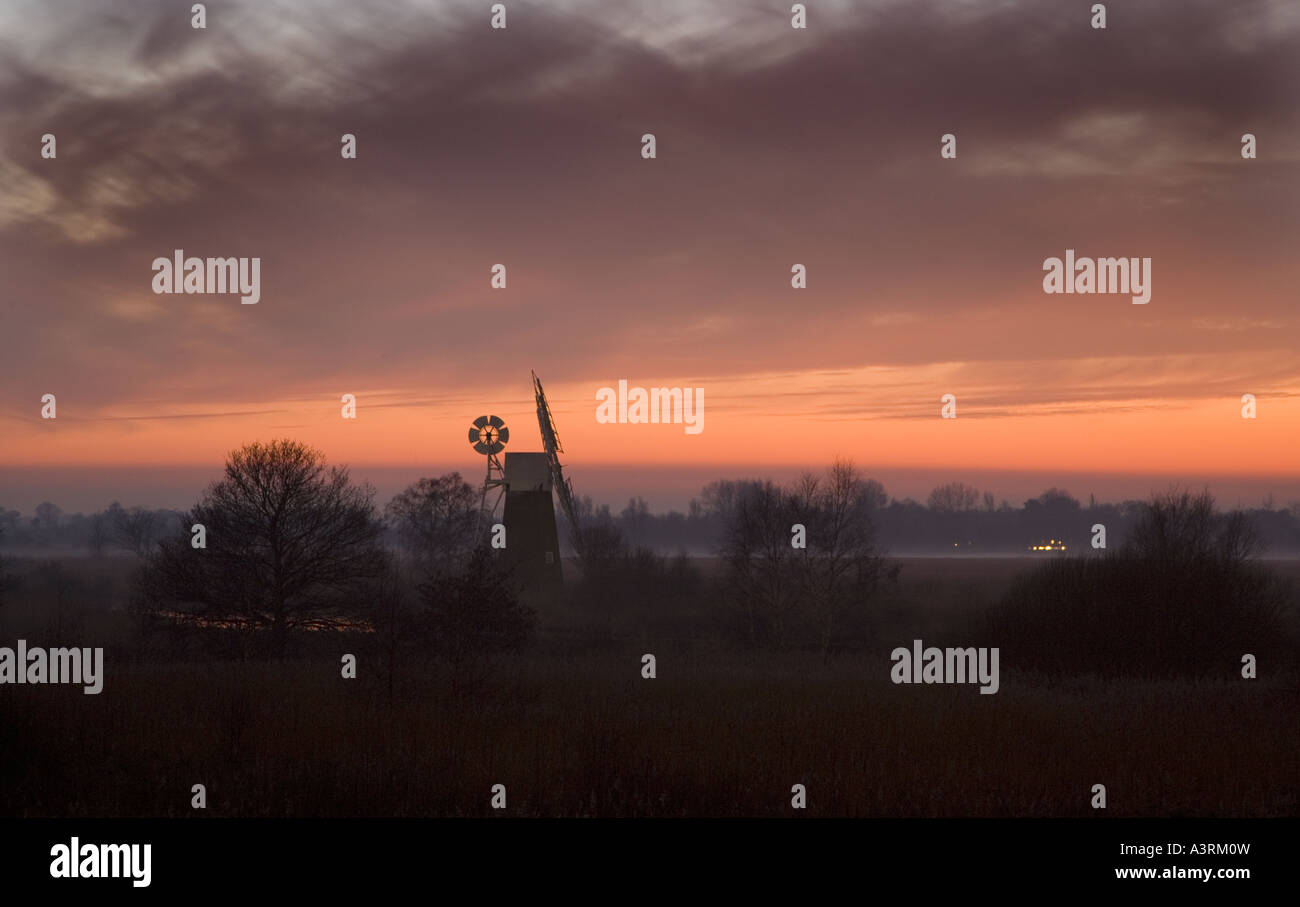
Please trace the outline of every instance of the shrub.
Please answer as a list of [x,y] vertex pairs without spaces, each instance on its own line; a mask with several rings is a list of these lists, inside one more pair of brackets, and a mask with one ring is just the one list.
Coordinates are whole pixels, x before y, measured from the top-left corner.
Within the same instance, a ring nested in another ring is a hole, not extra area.
[[1095,674],[1106,676],[1233,676],[1245,652],[1277,662],[1285,652],[1285,615],[1292,593],[1271,571],[1254,559],[1258,549],[1242,513],[1216,514],[1211,496],[1173,492],[1152,498],[1126,546],[1114,554],[1051,560],[1016,582],[988,621],[989,644],[1001,646],[1003,663],[1052,675]]
[[444,660],[451,669],[453,690],[465,690],[478,686],[489,673],[494,655],[519,650],[531,637],[535,629],[536,612],[519,602],[509,573],[500,567],[485,547],[475,548],[462,571],[437,574],[420,585],[419,592],[425,609],[422,616],[421,630],[434,654]]

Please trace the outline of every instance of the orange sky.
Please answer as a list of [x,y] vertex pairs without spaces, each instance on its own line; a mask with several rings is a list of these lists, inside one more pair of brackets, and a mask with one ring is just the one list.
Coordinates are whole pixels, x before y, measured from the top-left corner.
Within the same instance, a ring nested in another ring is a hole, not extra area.
[[[957,419],[941,419],[939,393],[924,399],[916,370],[866,369],[856,373],[759,375],[736,379],[697,379],[705,394],[703,431],[689,435],[682,425],[598,424],[594,384],[550,384],[548,395],[570,462],[612,464],[819,464],[838,454],[875,465],[964,469],[1016,469],[1046,472],[1296,474],[1300,397],[1257,395],[1257,419],[1242,419],[1240,400],[1229,397],[1164,400],[1153,397],[1074,404],[1065,411],[1053,401],[989,404],[976,386],[968,396],[960,382],[930,375],[932,387],[957,394]],[[7,465],[217,465],[225,451],[247,440],[289,436],[327,450],[330,459],[364,466],[478,461],[464,438],[474,414],[499,414],[512,429],[511,450],[541,449],[526,374],[512,387],[492,388],[476,401],[416,403],[399,393],[358,389],[357,419],[343,419],[339,400],[266,399],[235,413],[228,405],[161,407],[154,413],[107,410],[83,420],[65,399],[58,420],[24,422],[5,444]],[[839,389],[848,383],[862,387],[861,395]]]
[[[528,370],[543,377],[573,471],[628,467],[626,494],[653,494],[667,472],[638,486],[636,465],[701,475],[709,468],[817,467],[841,454],[872,470],[920,469],[937,482],[976,472],[1170,477],[1212,475],[1300,487],[1300,255],[1300,26],[1291,3],[1144,3],[1102,33],[1057,3],[1032,0],[982,7],[939,0],[826,7],[806,34],[741,0],[641,7],[576,1],[518,17],[500,34],[441,4],[366,8],[347,3],[305,25],[264,4],[236,1],[199,32],[164,3],[141,2],[127,21],[108,4],[71,12],[54,3],[0,13],[0,48],[15,64],[0,72],[0,501],[39,498],[29,469],[117,469],[132,485],[105,493],[146,496],[159,467],[219,469],[227,451],[250,440],[292,436],[354,467],[479,470],[464,436],[473,417],[494,412],[512,425],[512,450],[538,449]],[[1069,249],[1081,256],[1151,257],[1151,302],[1133,306],[1126,295],[1044,295],[1042,262]],[[150,262],[179,248],[190,255],[259,257],[261,299],[152,293]],[[634,385],[704,387],[705,429],[596,423],[595,391],[622,379]],[[358,420],[340,419],[341,394],[358,396]],[[58,159],[41,158],[40,134],[58,134]],[[57,394],[58,420],[38,418],[44,393]],[[357,135],[358,158],[339,157],[340,133]],[[958,419],[939,419],[940,396],[957,395]],[[657,134],[659,157],[640,157],[642,133]],[[957,159],[940,158],[940,135],[957,135]],[[1242,159],[1240,136],[1258,135],[1258,158]],[[492,289],[489,268],[508,265],[508,288]],[[792,264],[808,267],[807,289],[790,288]],[[1258,418],[1240,418],[1244,393],[1258,396]]]

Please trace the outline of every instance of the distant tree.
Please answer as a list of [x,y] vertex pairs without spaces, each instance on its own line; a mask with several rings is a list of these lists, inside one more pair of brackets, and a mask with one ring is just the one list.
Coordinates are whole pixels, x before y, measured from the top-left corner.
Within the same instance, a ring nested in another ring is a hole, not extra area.
[[733,512],[744,497],[759,490],[764,483],[757,480],[716,480],[706,485],[701,491],[701,506],[704,514],[718,517],[726,524],[730,524]]
[[156,546],[163,527],[162,522],[154,511],[140,506],[125,509],[115,500],[105,513],[110,536],[115,544],[141,558],[149,557]]
[[585,574],[597,577],[603,574],[617,559],[623,553],[625,545],[622,533],[613,522],[597,521],[583,526],[581,532],[584,548],[583,570]]
[[933,511],[944,513],[964,512],[976,509],[978,503],[980,499],[980,493],[977,488],[960,482],[950,482],[936,487],[929,495],[928,506]]
[[[585,539],[587,527],[597,524],[608,526],[614,526],[614,518],[608,504],[596,506],[591,497],[584,495],[575,500],[575,515],[581,529],[581,537]],[[560,538],[564,541],[572,541],[574,532],[564,512],[556,512],[557,526],[560,532]]]
[[474,490],[456,471],[433,479],[423,477],[394,497],[385,508],[385,517],[396,532],[400,545],[424,574],[443,572],[453,563],[462,562],[478,542],[474,537],[480,501]]
[[62,510],[56,505],[48,501],[44,501],[37,506],[35,511],[34,526],[38,539],[45,544],[49,544],[54,541],[59,527]]
[[619,514],[619,520],[622,526],[624,533],[633,545],[644,543],[646,539],[647,529],[652,520],[648,503],[642,498],[638,496],[629,499],[627,507]]
[[1063,489],[1053,487],[1048,489],[1040,495],[1037,501],[1048,513],[1077,513],[1081,508],[1080,502]]
[[[882,484],[878,480],[859,476],[855,473],[855,479],[858,484],[856,494],[862,507],[870,513],[883,509],[887,505],[889,498]],[[847,464],[852,467],[851,463]]]
[[0,528],[4,535],[3,544],[14,546],[32,542],[29,527],[25,526],[20,511],[0,508]]
[[90,516],[87,521],[86,543],[90,553],[95,557],[101,557],[109,543],[111,536],[109,522],[105,513],[101,512]]
[[1222,515],[1216,511],[1213,497],[1207,492],[1196,494],[1176,490],[1153,496],[1128,539],[1126,552],[1153,567],[1174,568],[1193,563],[1218,563],[1235,566],[1244,564],[1260,554],[1260,544],[1243,512],[1237,510]]
[[590,496],[583,495],[576,502],[576,513],[579,523],[585,525],[592,522],[604,522],[609,523],[614,520],[608,504],[597,507]]
[[[223,478],[209,487],[198,504],[183,517],[181,531],[163,540],[142,573],[142,599],[148,609],[180,618],[271,631],[274,648],[282,652],[289,632],[295,629],[340,629],[353,625],[366,614],[368,594],[384,572],[388,559],[379,539],[383,528],[375,513],[372,488],[353,485],[345,467],[327,466],[321,453],[298,442],[284,440],[246,445],[229,456]],[[192,548],[191,525],[202,524],[206,531],[206,549]]]

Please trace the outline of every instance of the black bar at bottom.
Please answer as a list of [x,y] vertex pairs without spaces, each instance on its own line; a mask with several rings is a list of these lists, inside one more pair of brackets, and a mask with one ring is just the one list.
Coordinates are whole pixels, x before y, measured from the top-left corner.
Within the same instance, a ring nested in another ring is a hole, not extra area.
[[[422,890],[432,896],[564,893],[586,888],[603,899],[652,892],[679,894],[704,887],[813,896],[827,886],[848,884],[861,893],[909,885],[919,895],[941,889],[1040,890],[1044,887],[1183,892],[1194,886],[1228,895],[1256,882],[1271,886],[1294,884],[1297,823],[1295,819],[1074,819],[516,820],[502,819],[368,819],[0,820],[0,882],[7,893],[35,888],[49,894],[231,895],[290,890],[295,895],[338,896],[349,891],[375,893],[390,887]],[[85,845],[150,844],[148,885],[143,887],[143,866],[120,867],[118,878],[55,877],[58,844],[71,849],[73,838],[93,871],[104,850]]]

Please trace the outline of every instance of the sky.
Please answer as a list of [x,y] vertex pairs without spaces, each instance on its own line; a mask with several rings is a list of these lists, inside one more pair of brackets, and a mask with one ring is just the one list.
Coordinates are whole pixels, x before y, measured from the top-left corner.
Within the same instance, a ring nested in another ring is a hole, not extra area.
[[[474,417],[496,413],[512,427],[510,450],[539,450],[529,370],[544,380],[576,491],[616,505],[637,494],[657,508],[680,507],[709,478],[794,474],[848,456],[900,498],[958,479],[1017,502],[1053,484],[1102,499],[1138,497],[1174,482],[1207,483],[1226,500],[1300,500],[1300,254],[1300,4],[1267,0],[1109,3],[1107,28],[1091,29],[1088,2],[809,2],[808,29],[792,30],[787,2],[508,2],[507,29],[492,30],[485,2],[209,2],[206,29],[193,29],[188,1],[0,2],[0,505],[28,512],[46,498],[69,510],[95,510],[111,501],[187,507],[239,444],[287,436],[308,442],[388,495],[421,475],[484,470],[465,438]],[[179,248],[188,256],[259,257],[262,295],[255,306],[230,295],[154,294],[152,263]],[[1151,258],[1151,297],[1044,294],[1043,262],[1066,253]],[[704,429],[597,422],[596,393],[624,379],[632,386],[704,388]],[[942,395],[957,397],[957,419],[939,418]],[[42,395],[56,395],[57,419],[41,419]],[[355,394],[357,419],[341,418],[341,395]],[[1256,135],[1258,158],[1242,159],[1241,136]],[[357,158],[341,158],[342,134],[357,136]],[[791,288],[793,264],[807,266],[807,288]],[[942,135],[956,136],[956,159],[940,157]],[[57,136],[57,158],[40,156],[45,133]],[[507,287],[490,286],[495,263],[507,265]],[[643,133],[656,135],[656,158],[641,156]],[[1256,419],[1240,416],[1245,393],[1256,395]]]

